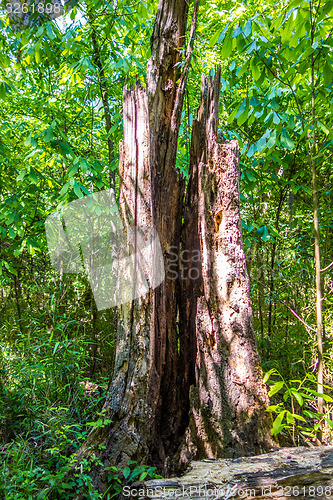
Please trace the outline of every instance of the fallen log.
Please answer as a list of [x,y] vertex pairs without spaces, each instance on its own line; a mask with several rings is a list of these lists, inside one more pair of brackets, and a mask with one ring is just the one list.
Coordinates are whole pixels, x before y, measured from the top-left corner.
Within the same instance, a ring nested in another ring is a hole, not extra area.
[[158,500],[166,499],[191,500],[262,499],[268,500],[273,499],[288,500],[292,498],[297,498],[302,500],[325,499],[333,498],[333,447],[322,447],[281,448],[265,455],[232,459],[209,459],[193,462],[187,472],[181,477],[177,478],[152,480],[132,486],[125,487],[123,494],[125,498],[135,498],[141,500],[153,499]]

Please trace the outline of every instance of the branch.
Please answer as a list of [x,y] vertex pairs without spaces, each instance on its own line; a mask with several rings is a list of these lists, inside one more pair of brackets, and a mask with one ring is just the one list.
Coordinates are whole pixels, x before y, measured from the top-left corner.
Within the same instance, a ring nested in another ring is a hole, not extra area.
[[299,316],[298,315],[295,311],[284,302],[280,299],[276,297],[274,297],[274,300],[276,300],[283,304],[284,306],[288,308],[301,323],[308,329],[312,331],[316,332],[316,329],[315,329],[309,325]]
[[323,272],[327,270],[331,267],[333,266],[333,260],[326,268],[322,269],[321,268],[321,272]]
[[195,3],[193,12],[189,39],[186,51],[183,70],[180,81],[177,91],[174,108],[173,109],[173,121],[177,116],[179,108],[182,108],[183,101],[185,89],[187,81],[188,74],[191,58],[193,51],[196,29],[200,0],[196,0]]

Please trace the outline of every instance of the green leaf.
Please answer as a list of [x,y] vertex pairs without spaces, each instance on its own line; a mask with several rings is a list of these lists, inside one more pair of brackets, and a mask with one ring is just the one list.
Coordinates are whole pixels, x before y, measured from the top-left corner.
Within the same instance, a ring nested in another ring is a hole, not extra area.
[[74,184],[74,188],[73,186],[74,192],[78,198],[82,198],[84,196],[81,190],[80,186],[77,182],[75,179]]
[[[262,240],[266,242],[267,241],[270,239],[270,236],[267,228],[265,224],[264,226],[260,227],[256,232],[261,238]],[[279,384],[280,382],[276,383]],[[283,381],[282,384],[283,386]]]
[[220,31],[217,31],[211,38],[209,41],[208,46],[210,48],[211,48],[217,43],[217,39],[218,39],[220,35]]
[[52,356],[54,356],[58,347],[60,343],[61,342],[56,342],[55,345],[54,350],[53,348]]
[[89,165],[86,159],[84,158],[82,158],[80,162],[80,168],[84,174],[87,170],[89,170]]
[[248,150],[247,153],[248,158],[250,158],[255,154],[256,150],[256,148],[255,144],[252,144]]
[[295,414],[293,414],[294,418],[303,422],[306,422],[306,420],[303,416]]
[[222,59],[226,59],[231,55],[232,51],[232,38],[230,32],[229,32],[227,36],[225,38],[223,42],[222,47],[220,54],[222,58]]
[[328,424],[332,429],[333,427],[333,421],[328,418],[323,417],[325,418],[324,419]]
[[1,82],[0,85],[0,98],[3,99],[6,97],[6,88],[4,82]]
[[248,170],[247,169],[245,173],[250,182],[256,182],[257,180],[257,178],[251,173],[252,172]]
[[220,35],[217,41],[217,43],[221,43],[224,39],[227,32],[228,28],[230,24],[229,21],[225,26]]
[[240,127],[247,120],[249,112],[249,99],[247,98],[245,98],[242,103],[235,117],[237,119],[237,123]]
[[39,251],[40,251],[40,246],[36,241],[31,238],[27,238],[26,241],[27,248],[29,253],[32,255],[34,255],[36,250]]
[[304,410],[303,413],[306,416],[310,418],[318,418],[318,414],[314,412],[308,410]]
[[307,388],[306,390],[312,394],[313,395],[317,397],[321,397],[325,402],[329,402],[331,403],[333,402],[333,398],[332,397],[325,394],[319,393],[318,392]]
[[15,231],[11,228],[13,227],[9,227],[8,232],[8,234],[9,238],[14,239],[16,235]]
[[80,164],[78,163],[80,162],[76,162],[76,164],[74,163],[69,170],[67,175],[69,179],[73,177],[74,177],[74,176],[77,172]]
[[36,140],[33,137],[33,132],[30,132],[29,136],[25,139],[24,144],[25,146],[29,146],[30,145],[34,147],[36,147],[38,145]]
[[51,125],[47,130],[47,131],[43,139],[45,143],[46,142],[50,142],[52,140],[53,136],[53,126]]
[[267,372],[265,374],[263,379],[263,383],[266,384],[272,374],[276,373],[276,369],[274,368],[272,369],[271,369]]
[[267,241],[271,238],[270,237],[268,230],[266,226],[263,226],[263,231],[261,237],[262,240],[266,242]]
[[286,425],[282,425],[282,423],[286,410],[283,410],[276,418],[273,423],[272,429],[271,432],[272,435],[277,435],[285,426]]
[[276,129],[274,129],[267,143],[267,148],[269,149],[275,146],[276,142],[276,138],[277,134]]
[[250,54],[251,53],[255,50],[256,50],[256,44],[257,40],[255,39],[251,44],[249,48],[247,49],[246,54]]
[[279,405],[271,405],[266,408],[266,411],[278,413],[282,410],[281,409],[282,403],[277,404]]
[[50,40],[53,40],[55,38],[55,34],[54,34],[51,26],[50,23],[46,23],[46,28],[47,34]]
[[42,25],[38,30],[36,34],[38,38],[39,37],[44,33],[44,26]]
[[248,19],[244,27],[243,31],[243,35],[246,37],[248,37],[251,33],[251,29],[252,25],[251,23],[251,19]]
[[69,143],[65,143],[62,141],[58,141],[58,143],[61,153],[66,157],[67,155],[73,158],[75,157],[75,155],[74,153],[68,144]]
[[19,181],[23,180],[25,176],[27,173],[27,172],[24,168],[17,177],[16,180]]
[[126,480],[129,476],[131,472],[131,471],[130,467],[127,467],[123,469],[123,475]]
[[251,59],[248,59],[240,68],[237,73],[237,76],[240,76],[244,74],[247,70],[251,62]]
[[260,101],[256,98],[253,95],[250,99],[250,103],[251,107],[255,108],[260,105]]
[[269,392],[268,393],[269,398],[278,392],[282,389],[284,385],[284,381],[278,381],[271,387]]
[[[83,57],[81,61],[82,66],[86,67],[88,69],[93,70],[91,71],[95,72],[95,68],[91,62],[88,57]],[[123,61],[124,63],[124,60]]]
[[40,64],[42,60],[42,54],[40,48],[40,44],[36,44],[35,47],[35,57],[37,64]]
[[5,266],[8,271],[16,276],[18,275],[17,271],[6,261],[3,261],[4,266]]
[[273,120],[274,124],[278,125],[280,123],[280,119],[277,113],[275,111],[273,114]]
[[59,193],[59,196],[62,196],[67,193],[70,186],[68,182],[67,183],[66,182]]
[[267,145],[266,140],[267,139],[263,136],[257,141],[256,145],[256,149],[259,153],[264,149],[265,149]]
[[281,145],[289,150],[293,150],[295,148],[295,144],[294,142],[289,135],[286,129],[282,129],[281,136]]
[[258,65],[259,64],[254,63],[252,66],[251,73],[252,71],[252,76],[255,81],[258,81],[260,78],[262,73]]
[[300,406],[304,405],[303,404],[303,399],[301,395],[294,389],[291,389],[291,394],[297,401]]
[[323,70],[323,75],[324,83],[325,87],[327,87],[333,83],[333,71],[327,61],[326,63]]
[[234,38],[238,36],[242,33],[242,29],[240,25],[236,25],[238,26],[235,26],[234,33],[233,31],[232,38]]
[[20,246],[14,250],[14,253],[13,251],[15,257],[18,257],[23,251],[26,245],[26,240],[23,240]]
[[37,185],[39,182],[39,180],[34,169],[31,166],[29,174],[29,178],[33,183]]
[[286,420],[288,424],[295,424],[295,419],[292,413],[288,411],[286,411]]
[[[325,135],[327,135],[331,132],[330,131],[322,122],[318,121],[317,124],[321,130],[322,130]],[[333,82],[333,73],[332,75],[332,84]]]
[[147,477],[148,473],[149,472],[145,471],[143,472],[142,472],[139,478],[139,482],[143,481],[146,477]]

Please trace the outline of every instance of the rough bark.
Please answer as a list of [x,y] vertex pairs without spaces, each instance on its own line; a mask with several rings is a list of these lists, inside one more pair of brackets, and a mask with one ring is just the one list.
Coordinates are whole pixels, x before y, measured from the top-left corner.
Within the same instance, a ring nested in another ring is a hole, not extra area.
[[285,500],[292,498],[299,498],[306,500],[317,498],[330,499],[333,493],[333,447],[317,447],[312,449],[301,447],[299,448],[283,448],[277,451],[264,455],[247,458],[241,458],[230,460],[206,460],[194,462],[188,472],[182,478],[177,478],[149,481],[132,489],[138,494],[131,497],[143,500],[162,498],[166,499],[177,498],[181,500],[189,499],[194,500],[205,500],[209,498],[218,500],[227,499],[245,499],[249,500],[254,498],[264,500],[276,499]]
[[[160,0],[152,38],[152,56],[148,64],[147,95],[138,84],[135,90],[125,90],[123,110],[124,134],[120,162],[120,206],[127,229],[128,224],[150,225],[156,229],[163,254],[165,273],[165,279],[161,285],[141,298],[118,308],[118,322],[115,367],[104,409],[105,417],[113,420],[113,424],[92,432],[78,455],[78,459],[89,454],[89,446],[103,443],[106,447],[104,452],[98,454],[105,464],[123,465],[131,458],[156,465],[166,473],[170,467],[170,458],[179,445],[188,419],[187,412],[183,410],[183,396],[177,389],[177,383],[180,376],[177,317],[178,311],[178,286],[173,274],[169,272],[168,257],[171,246],[178,250],[180,240],[184,183],[175,168],[178,136],[183,101],[194,36],[199,0],[196,0],[189,42],[181,71],[177,64],[182,61],[181,48],[184,44],[188,5],[185,0]],[[99,482],[102,490],[104,478],[103,473]]]
[[177,386],[182,371],[178,354],[178,341],[179,337],[177,321],[179,301],[178,281],[169,266],[170,248],[178,252],[180,243],[184,182],[175,168],[178,136],[189,65],[194,39],[199,0],[196,0],[190,34],[190,39],[184,60],[181,56],[181,48],[185,46],[185,36],[188,7],[188,2],[176,0],[160,0],[151,43],[152,56],[148,64],[147,89],[149,104],[150,130],[150,156],[153,224],[159,235],[164,258],[165,280],[154,292],[152,323],[154,331],[151,340],[151,369],[149,377],[149,402],[152,409],[152,437],[150,448],[158,463],[169,469],[168,458],[177,448],[186,425],[184,411],[187,395],[180,392]]
[[[267,392],[263,382],[254,330],[251,303],[249,295],[249,281],[240,228],[238,146],[236,141],[225,143],[217,142],[218,107],[220,74],[218,70],[215,78],[202,78],[202,103],[193,126],[191,153],[191,176],[185,216],[184,249],[189,253],[198,248],[201,256],[201,262],[194,264],[198,272],[189,273],[182,286],[183,310],[183,329],[188,345],[184,352],[192,353],[193,336],[196,340],[195,382],[191,389],[190,423],[186,435],[186,441],[181,454],[184,461],[191,457],[202,458],[232,457],[259,453],[268,449],[273,444],[269,435],[270,419],[264,411],[268,404]],[[188,377],[193,378],[194,359],[184,358],[191,368]]]
[[[115,364],[106,402],[103,409],[104,417],[113,421],[113,423],[101,429],[96,429],[90,434],[78,455],[78,460],[97,451],[96,446],[102,442],[105,447],[104,451],[98,453],[105,466],[112,464],[125,465],[130,458],[146,460],[150,457],[148,447],[151,429],[148,423],[150,414],[148,403],[148,384],[150,339],[151,335],[152,291],[143,296],[118,307]],[[133,232],[133,228],[150,228],[152,220],[150,179],[150,162],[148,102],[145,92],[138,83],[134,89],[124,89],[123,112],[124,136],[120,148],[119,172],[120,176],[120,194],[119,203],[127,239],[125,247],[132,247],[136,255],[138,231]],[[106,481],[102,471],[96,482],[102,491]],[[135,278],[133,288],[137,285]]]

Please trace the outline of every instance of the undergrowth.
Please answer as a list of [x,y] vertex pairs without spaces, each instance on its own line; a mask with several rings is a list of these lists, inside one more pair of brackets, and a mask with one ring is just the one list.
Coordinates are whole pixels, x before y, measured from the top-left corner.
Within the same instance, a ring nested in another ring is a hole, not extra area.
[[155,468],[130,462],[125,469],[110,467],[107,471],[109,486],[107,491],[103,494],[98,493],[93,486],[90,474],[98,459],[94,457],[75,467],[75,453],[94,425],[107,425],[110,421],[104,421],[101,411],[106,394],[108,378],[104,373],[95,377],[93,381],[88,377],[91,360],[91,351],[89,343],[83,336],[77,334],[78,322],[71,320],[65,315],[60,315],[52,328],[47,328],[39,321],[32,321],[23,332],[18,330],[10,332],[10,339],[6,341],[5,325],[1,330],[0,380],[0,499],[10,500],[71,499],[80,494],[80,498],[92,500],[113,498],[122,488],[124,484],[150,477],[156,477]]

